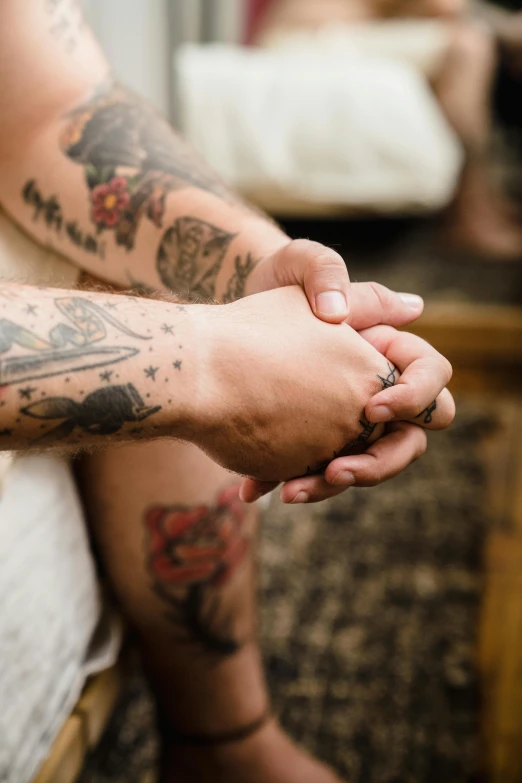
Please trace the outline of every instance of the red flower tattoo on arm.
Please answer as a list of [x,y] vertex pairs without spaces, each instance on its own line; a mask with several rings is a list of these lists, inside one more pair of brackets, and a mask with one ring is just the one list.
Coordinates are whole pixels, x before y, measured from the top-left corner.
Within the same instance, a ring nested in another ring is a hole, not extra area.
[[91,192],[92,212],[92,219],[98,226],[110,228],[116,226],[120,221],[124,211],[128,206],[130,199],[127,180],[123,177],[117,176],[112,178],[109,182],[95,186]]

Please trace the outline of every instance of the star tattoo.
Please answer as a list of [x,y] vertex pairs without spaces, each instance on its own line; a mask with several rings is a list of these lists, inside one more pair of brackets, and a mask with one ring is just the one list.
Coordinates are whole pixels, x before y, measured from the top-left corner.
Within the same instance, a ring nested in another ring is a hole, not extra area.
[[32,387],[24,387],[26,388],[19,389],[19,394],[21,398],[30,400],[32,398],[32,394],[36,392],[37,390],[36,388]]
[[100,380],[108,382],[110,382],[113,371],[104,371],[99,374]]
[[108,302],[104,305],[106,309],[117,309],[117,303],[112,302]]
[[156,367],[150,366],[150,367],[145,369],[144,372],[146,376],[146,377],[150,378],[154,381],[155,381],[156,373],[158,372],[159,368],[160,367]]
[[176,360],[178,361],[173,362],[173,365],[174,369],[179,370],[181,370],[182,361],[180,360]]
[[172,325],[164,324],[163,324],[161,328],[164,333],[167,334],[174,334]]
[[28,304],[26,307],[26,314],[31,315],[37,315],[37,306]]

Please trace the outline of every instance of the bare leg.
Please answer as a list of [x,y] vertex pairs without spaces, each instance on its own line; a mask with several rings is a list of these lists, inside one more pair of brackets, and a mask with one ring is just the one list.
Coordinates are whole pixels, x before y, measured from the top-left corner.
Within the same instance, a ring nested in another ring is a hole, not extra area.
[[255,603],[254,580],[256,537],[256,512],[240,503],[237,493],[237,481],[194,448],[167,441],[123,447],[84,458],[79,471],[85,503],[93,531],[123,609],[139,634],[145,663],[155,692],[165,731],[165,756],[163,780],[184,783],[195,781],[219,783],[334,783],[339,779],[292,744],[269,715],[269,706],[255,635]]
[[491,138],[491,90],[496,60],[495,45],[486,30],[469,24],[456,27],[445,65],[435,81],[434,88],[448,119],[463,142],[467,155],[467,162],[463,172],[459,191],[452,209],[450,235],[457,244],[486,255],[502,258],[516,258],[522,256],[522,234],[510,216],[508,206],[493,182],[488,169],[488,156]]

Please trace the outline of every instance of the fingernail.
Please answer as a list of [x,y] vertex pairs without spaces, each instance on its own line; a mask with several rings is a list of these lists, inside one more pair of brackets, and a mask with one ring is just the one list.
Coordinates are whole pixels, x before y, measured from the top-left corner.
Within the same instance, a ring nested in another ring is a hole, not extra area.
[[356,480],[354,475],[351,471],[345,470],[340,470],[337,474],[332,481],[332,485],[341,485],[347,487],[353,486]]
[[293,504],[300,504],[307,503],[309,499],[309,497],[308,493],[304,491],[300,491],[291,502]]
[[415,294],[407,293],[399,293],[400,299],[410,308],[416,311],[422,309],[424,303],[423,298]]
[[321,314],[332,316],[344,315],[347,311],[347,305],[345,297],[343,293],[339,291],[327,291],[319,294],[316,299],[316,311]]
[[376,405],[372,410],[369,417],[371,423],[378,423],[389,422],[394,418],[391,410],[388,406],[382,405]]

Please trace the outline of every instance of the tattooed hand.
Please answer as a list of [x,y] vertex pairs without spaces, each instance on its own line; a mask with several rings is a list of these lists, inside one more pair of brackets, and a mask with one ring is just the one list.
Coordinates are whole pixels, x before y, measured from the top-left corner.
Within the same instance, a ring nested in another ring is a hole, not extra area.
[[[442,429],[449,426],[455,415],[455,406],[451,395],[445,387],[451,378],[451,364],[422,339],[386,326],[374,326],[361,331],[359,337],[367,341],[388,359],[388,370],[377,373],[380,385],[365,403],[364,415],[360,419],[360,430],[356,438],[359,455],[334,448],[330,455],[330,461],[319,462],[312,468],[321,475],[312,475],[286,482],[280,491],[283,502],[315,502],[335,495],[351,486],[372,486],[394,477],[422,454],[426,447],[426,436],[421,428]],[[389,304],[380,308],[384,313],[396,295],[386,289],[368,284],[352,285],[352,320],[361,329],[365,321],[376,323],[380,319],[377,293]],[[265,482],[246,480],[243,485],[242,498],[250,503],[276,486],[278,482]],[[371,437],[364,440],[363,447],[371,446],[361,455],[361,438],[365,438],[372,426],[383,422],[387,423],[387,436],[370,445],[383,430],[372,429]],[[400,311],[397,307],[397,319]]]
[[303,292],[294,286],[246,298],[222,308],[205,308],[204,334],[199,341],[204,346],[205,382],[200,384],[199,413],[203,420],[193,441],[216,461],[237,472],[275,481],[319,471],[334,456],[358,453],[382,434],[384,425],[368,422],[363,409],[374,393],[395,382],[396,370],[378,351],[346,324],[329,325],[312,316]]

